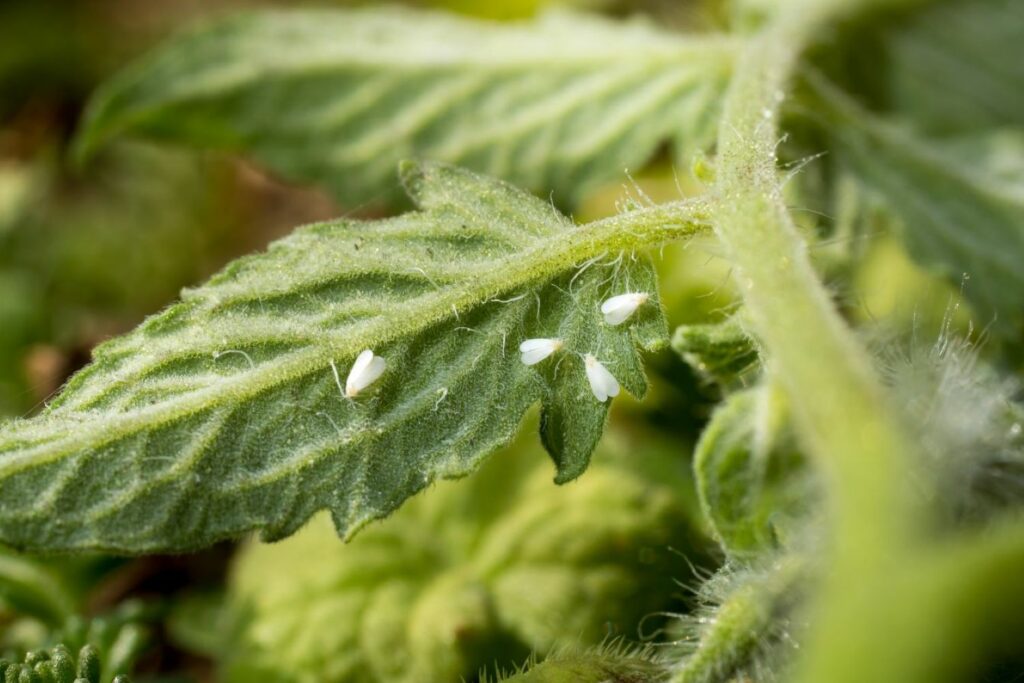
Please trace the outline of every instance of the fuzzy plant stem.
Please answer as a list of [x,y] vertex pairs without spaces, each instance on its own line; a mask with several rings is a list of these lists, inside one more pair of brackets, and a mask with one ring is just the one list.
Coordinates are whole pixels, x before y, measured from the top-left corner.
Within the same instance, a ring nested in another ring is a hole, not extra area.
[[[798,672],[798,681],[838,683],[858,674],[857,667],[834,667],[835,661],[870,655],[844,643],[852,619],[873,596],[868,593],[872,578],[882,578],[906,546],[915,542],[923,519],[920,495],[912,489],[918,448],[876,376],[869,357],[836,310],[811,265],[807,244],[792,221],[783,197],[776,161],[779,109],[799,54],[817,31],[850,6],[850,2],[788,2],[749,44],[740,58],[725,103],[719,135],[714,228],[729,253],[756,335],[763,342],[768,369],[788,394],[800,438],[824,475],[831,500],[830,562],[817,608],[814,633],[808,634],[808,654]],[[885,628],[885,606],[879,606],[874,623],[859,623],[858,628]]]
[[[888,573],[862,576],[861,583],[871,588],[870,600],[852,601],[832,600],[829,608],[841,602],[843,619],[829,618],[827,625],[815,624],[815,630],[828,628],[827,638],[811,638],[809,656],[800,663],[798,682],[939,683],[953,681],[981,680],[986,661],[1020,653],[1020,635],[1024,630],[1024,587],[1019,579],[1024,573],[1024,519],[1007,519],[981,531],[974,529],[906,553]],[[887,612],[887,605],[898,606]]]
[[906,488],[916,446],[888,400],[868,356],[839,315],[811,265],[807,245],[790,216],[782,194],[776,162],[778,112],[793,67],[803,45],[828,15],[828,3],[793,4],[755,38],[741,57],[726,101],[720,130],[714,227],[736,266],[736,273],[755,331],[764,344],[770,372],[776,376],[792,402],[800,436],[823,469],[833,496],[837,553],[850,553],[871,564],[870,549],[890,547],[911,535],[916,517],[913,501]]
[[788,613],[807,581],[806,560],[798,555],[781,558],[760,574],[748,579],[724,599],[711,618],[703,618],[704,626],[700,630],[695,649],[673,673],[670,683],[712,683],[737,680],[736,673],[752,659],[756,657],[759,649],[772,647],[772,641],[785,633],[785,626],[779,627],[781,621],[784,625]]

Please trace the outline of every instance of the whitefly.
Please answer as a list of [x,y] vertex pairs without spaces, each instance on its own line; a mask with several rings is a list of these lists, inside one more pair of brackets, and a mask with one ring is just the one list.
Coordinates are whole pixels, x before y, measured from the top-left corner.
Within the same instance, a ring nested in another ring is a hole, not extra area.
[[379,379],[386,368],[386,361],[381,356],[376,356],[372,350],[366,349],[358,355],[346,379],[345,392],[346,397],[352,398],[356,396],[362,391]]
[[645,292],[630,292],[611,297],[602,303],[601,308],[606,323],[610,325],[618,325],[629,319],[644,304],[649,300],[649,294]]
[[561,339],[553,338],[534,338],[525,340],[520,344],[519,348],[521,355],[521,360],[525,365],[530,366],[537,364],[559,351],[563,348],[564,344]]

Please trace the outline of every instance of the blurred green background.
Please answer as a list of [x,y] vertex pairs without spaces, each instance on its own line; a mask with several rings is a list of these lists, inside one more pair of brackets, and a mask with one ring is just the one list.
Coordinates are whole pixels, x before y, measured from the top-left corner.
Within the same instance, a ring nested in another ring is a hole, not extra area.
[[[60,634],[115,643],[140,660],[139,680],[209,680],[219,671],[233,680],[367,680],[386,675],[390,647],[415,663],[407,681],[467,675],[493,663],[520,664],[531,651],[616,637],[638,640],[644,615],[688,610],[687,580],[717,564],[690,480],[690,451],[719,394],[670,351],[651,359],[653,391],[644,404],[620,400],[594,468],[578,485],[556,489],[532,428],[469,484],[443,484],[348,546],[325,541],[333,532],[319,519],[297,537],[278,545],[229,544],[186,557],[52,559],[0,555],[0,649],[38,647]],[[72,168],[65,155],[86,100],[99,82],[174,30],[201,19],[267,3],[222,0],[23,0],[0,5],[0,418],[32,414],[86,361],[94,344],[131,328],[238,255],[257,250],[301,223],[361,212],[359,207],[339,206],[316,188],[290,186],[236,157],[127,142],[114,144],[85,168]],[[859,246],[840,239],[821,245],[819,256],[853,318],[936,327],[957,292],[914,266],[895,242],[881,237]],[[656,253],[670,322],[675,325],[720,317],[737,305],[728,267],[712,242],[697,241]],[[706,28],[723,22],[723,2],[581,0],[574,5],[618,14],[645,9],[680,27]],[[527,551],[532,566],[491,558],[481,538],[491,524],[511,535],[537,515],[564,519],[553,539]],[[437,590],[429,622],[402,633],[393,623],[372,623],[360,634],[351,622],[370,599],[382,601],[381,613],[405,619],[407,596]],[[529,16],[550,3],[539,0],[439,0],[416,3],[500,20]],[[634,179],[655,201],[698,190],[688,171],[657,162]],[[592,195],[574,214],[579,221],[611,214],[628,188],[618,182]],[[443,539],[443,557],[420,553],[412,539],[426,533]],[[856,247],[868,254],[855,272],[843,271],[843,251]],[[510,480],[530,491],[520,502],[497,496]],[[524,584],[551,600],[523,606]],[[473,500],[507,503],[484,516]],[[373,566],[374,552],[383,552],[399,567]],[[145,623],[146,637],[124,630],[124,623]],[[580,542],[570,563],[562,548],[572,539]],[[91,634],[80,618],[102,617]],[[296,584],[281,579],[315,569]],[[644,622],[648,633],[657,632],[658,618]],[[383,653],[366,647],[369,637]]]

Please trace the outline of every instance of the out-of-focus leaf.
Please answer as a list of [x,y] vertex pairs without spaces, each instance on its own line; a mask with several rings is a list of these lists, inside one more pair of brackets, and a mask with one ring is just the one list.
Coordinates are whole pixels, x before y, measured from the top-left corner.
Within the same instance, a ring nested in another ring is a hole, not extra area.
[[696,448],[694,462],[698,492],[704,510],[723,549],[733,557],[748,558],[773,549],[786,540],[788,526],[801,509],[809,505],[805,475],[800,471],[803,461],[788,431],[788,414],[783,395],[769,384],[732,394],[714,413]]
[[0,601],[18,614],[31,616],[51,625],[58,625],[73,614],[77,607],[77,599],[73,592],[64,582],[61,576],[39,560],[21,556],[0,548]]
[[904,20],[891,22],[880,30],[880,47],[864,50],[864,56],[870,55],[870,69],[875,82],[883,84],[885,105],[930,134],[968,133],[986,128],[1006,126],[1024,126],[1024,5],[1017,0],[954,0],[933,3],[908,14]]
[[986,320],[995,318],[1007,330],[1019,325],[1024,307],[1024,219],[1024,186],[1015,174],[970,164],[937,143],[918,138],[912,133],[866,111],[837,89],[818,80],[816,84],[829,134],[842,163],[852,169],[863,183],[882,196],[901,220],[899,233],[914,258],[957,283],[966,277],[965,295]]
[[958,160],[968,168],[981,169],[992,182],[1002,186],[1009,192],[1022,192],[1024,187],[1024,127],[980,131],[942,141],[939,146],[943,152]]
[[634,637],[640,618],[670,606],[678,580],[690,574],[680,553],[692,552],[692,526],[676,494],[677,478],[663,476],[665,469],[682,465],[677,459],[632,444],[627,453],[601,452],[586,475],[569,487],[551,488],[539,448],[513,449],[492,459],[467,481],[442,484],[411,501],[391,519],[364,532],[349,545],[338,544],[326,519],[320,518],[292,538],[274,545],[252,544],[243,550],[232,578],[233,604],[243,620],[239,639],[227,671],[227,681],[413,682],[467,680],[482,668],[519,663],[532,651],[544,654],[561,645],[592,646],[611,636]]
[[230,625],[228,612],[223,591],[214,592],[188,593],[176,599],[166,620],[168,635],[175,644],[191,652],[211,658],[225,658],[230,640]]
[[[129,552],[192,548],[259,528],[267,539],[289,535],[319,509],[330,508],[339,532],[346,535],[387,514],[435,479],[463,476],[514,434],[525,410],[543,400],[542,435],[563,483],[582,473],[600,436],[609,404],[596,399],[585,377],[583,354],[597,354],[626,390],[640,397],[647,388],[638,352],[667,346],[667,326],[659,304],[654,273],[647,261],[626,259],[600,264],[600,255],[658,216],[683,233],[678,206],[668,213],[655,209],[577,227],[542,201],[508,185],[448,166],[409,164],[403,177],[421,210],[378,222],[335,221],[311,226],[272,246],[267,253],[242,259],[133,332],[96,348],[94,363],[77,375],[40,417],[7,423],[0,433],[0,536],[14,546],[51,549],[106,548]],[[342,384],[357,355],[366,348],[387,360],[387,371],[369,391],[353,397]],[[623,291],[646,291],[650,298],[625,325],[609,326],[601,319],[600,302]],[[539,337],[563,339],[564,349],[537,367],[525,367],[516,351],[520,340]]]
[[95,95],[77,142],[82,156],[116,135],[130,134],[245,152],[288,178],[324,184],[345,202],[359,205],[401,198],[392,170],[401,158],[424,157],[460,164],[554,196],[559,203],[571,204],[595,185],[646,163],[661,143],[674,140],[682,155],[711,141],[720,97],[730,71],[733,44],[719,36],[677,36],[641,22],[618,23],[578,14],[554,13],[531,22],[500,25],[433,12],[376,8],[357,10],[253,13],[234,18],[178,38],[115,78]]

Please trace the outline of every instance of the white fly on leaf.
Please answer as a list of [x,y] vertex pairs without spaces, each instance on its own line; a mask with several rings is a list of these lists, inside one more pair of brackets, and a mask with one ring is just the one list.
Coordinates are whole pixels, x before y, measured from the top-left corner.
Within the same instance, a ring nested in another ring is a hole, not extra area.
[[382,357],[374,355],[372,350],[367,349],[361,352],[355,360],[346,380],[345,395],[350,398],[357,396],[360,392],[378,379],[383,373],[386,367],[386,362]]
[[521,360],[525,365],[530,366],[537,364],[563,348],[564,344],[561,339],[536,338],[523,341],[519,347],[521,354]]
[[649,294],[645,292],[632,292],[611,297],[602,303],[601,308],[606,323],[614,326],[622,323],[632,316],[638,308],[649,300]]
[[585,371],[593,393],[597,400],[603,403],[610,397],[614,397],[618,395],[620,388],[618,383],[614,376],[606,369],[604,365],[591,354],[587,354],[584,358],[585,366]]

